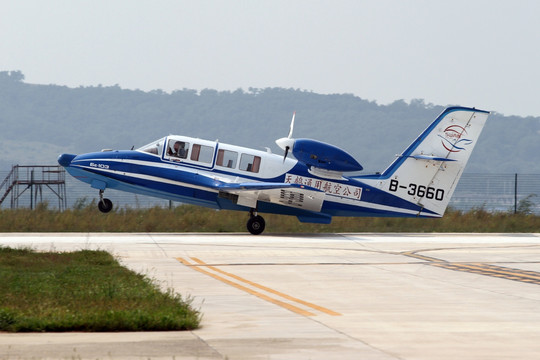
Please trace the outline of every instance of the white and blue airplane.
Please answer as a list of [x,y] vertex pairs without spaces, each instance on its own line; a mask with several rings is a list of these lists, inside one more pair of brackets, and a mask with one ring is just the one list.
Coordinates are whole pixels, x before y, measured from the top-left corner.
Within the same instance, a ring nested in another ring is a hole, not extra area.
[[[79,155],[61,154],[57,160],[71,175],[98,190],[100,198],[98,205],[100,211],[109,212],[113,205],[103,194],[106,189],[114,189],[218,209],[236,210],[250,212],[246,228],[253,234],[261,234],[265,228],[265,221],[258,213],[272,213],[296,216],[300,222],[329,224],[333,216],[407,217],[436,218],[442,217],[489,114],[487,111],[463,107],[448,107],[391,164],[384,172],[372,175],[348,176],[343,174],[362,170],[362,166],[347,152],[333,145],[310,139],[293,139],[294,114],[288,136],[275,141],[285,151],[284,156],[263,151],[185,136],[169,135],[135,150],[121,151],[106,150]],[[287,157],[290,151],[295,159]]]

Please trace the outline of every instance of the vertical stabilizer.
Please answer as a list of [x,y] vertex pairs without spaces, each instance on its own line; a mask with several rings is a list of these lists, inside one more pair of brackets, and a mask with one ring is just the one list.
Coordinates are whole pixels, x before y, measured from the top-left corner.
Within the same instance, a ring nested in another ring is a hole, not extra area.
[[442,216],[446,208],[487,119],[489,112],[472,108],[458,107],[451,107],[444,110],[434,122],[386,169],[377,182],[377,186],[381,189],[419,206],[421,210],[418,215],[435,216]]

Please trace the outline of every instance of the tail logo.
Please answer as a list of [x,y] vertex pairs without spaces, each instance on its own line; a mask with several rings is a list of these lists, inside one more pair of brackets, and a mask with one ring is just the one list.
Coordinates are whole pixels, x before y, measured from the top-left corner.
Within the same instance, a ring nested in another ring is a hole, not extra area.
[[468,134],[464,127],[457,125],[449,125],[443,132],[444,135],[437,135],[442,139],[441,142],[442,145],[447,151],[456,153],[466,149],[464,148],[469,145],[474,141],[462,137]]

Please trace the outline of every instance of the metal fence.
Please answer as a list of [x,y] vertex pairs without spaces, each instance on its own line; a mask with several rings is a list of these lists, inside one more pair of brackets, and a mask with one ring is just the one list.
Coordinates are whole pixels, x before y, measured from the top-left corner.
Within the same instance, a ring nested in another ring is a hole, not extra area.
[[[540,215],[540,174],[492,174],[464,173],[449,204],[452,208],[464,211],[480,208],[490,211],[507,212],[526,211]],[[167,207],[177,205],[166,200],[108,189],[105,195],[112,200],[116,208],[147,208],[156,206]],[[98,191],[75,179],[70,176],[66,176],[67,209],[88,204],[93,200],[98,198]],[[58,201],[56,195],[47,193],[46,189],[42,193],[43,201],[48,203],[49,208],[57,208]],[[31,207],[30,195],[19,198],[19,207]],[[9,171],[0,171],[0,182],[8,175]],[[9,201],[2,203],[1,208],[10,208]]]
[[510,212],[516,212],[520,211],[540,214],[540,174],[490,174],[464,173],[460,180],[449,205],[455,209],[466,211],[476,208],[482,208],[489,211]]

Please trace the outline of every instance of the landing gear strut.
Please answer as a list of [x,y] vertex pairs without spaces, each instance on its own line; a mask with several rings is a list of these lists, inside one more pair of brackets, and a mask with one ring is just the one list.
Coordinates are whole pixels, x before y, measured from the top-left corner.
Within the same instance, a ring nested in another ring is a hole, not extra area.
[[110,212],[112,210],[113,206],[113,205],[112,201],[107,198],[104,198],[103,196],[104,190],[100,190],[99,192],[100,200],[98,203],[98,208],[101,212],[106,213]]
[[264,218],[258,215],[257,214],[254,210],[250,210],[250,217],[247,223],[247,228],[250,233],[254,235],[258,235],[262,233],[264,231],[265,227],[265,222]]

